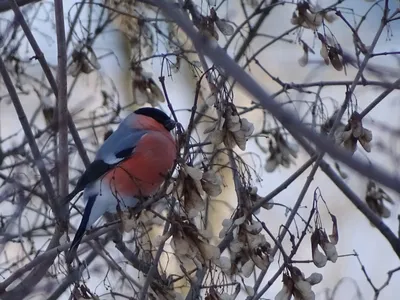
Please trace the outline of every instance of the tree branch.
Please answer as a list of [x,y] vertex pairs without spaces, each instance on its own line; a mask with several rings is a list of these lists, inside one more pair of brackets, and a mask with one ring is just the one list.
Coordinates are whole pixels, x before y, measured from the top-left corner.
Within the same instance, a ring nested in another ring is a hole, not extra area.
[[[58,119],[58,124],[57,128],[59,132],[58,153],[59,159],[58,163],[59,179],[59,183],[60,189],[59,194],[62,198],[68,195],[69,189],[69,170],[68,135],[68,121],[67,114],[68,110],[67,99],[67,51],[65,35],[64,17],[63,4],[61,0],[55,0],[55,16],[56,24],[57,46],[58,59],[57,76],[58,98],[57,96]],[[63,212],[64,220],[66,222],[69,204],[65,202],[65,207],[62,208]]]

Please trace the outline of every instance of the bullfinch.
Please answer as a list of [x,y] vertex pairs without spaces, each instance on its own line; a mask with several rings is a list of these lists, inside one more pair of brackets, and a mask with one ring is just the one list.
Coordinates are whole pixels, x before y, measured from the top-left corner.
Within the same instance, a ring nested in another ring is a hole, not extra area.
[[177,154],[176,143],[170,132],[177,124],[160,110],[155,108],[140,108],[126,117],[120,124],[116,131],[110,135],[99,149],[94,160],[80,178],[74,190],[64,199],[67,203],[83,190],[83,199],[86,205],[82,219],[66,257],[66,262],[70,264],[74,258],[79,244],[86,230],[106,212],[115,213],[120,210],[122,211],[137,205],[141,198],[150,196],[155,193],[163,182],[174,164]]

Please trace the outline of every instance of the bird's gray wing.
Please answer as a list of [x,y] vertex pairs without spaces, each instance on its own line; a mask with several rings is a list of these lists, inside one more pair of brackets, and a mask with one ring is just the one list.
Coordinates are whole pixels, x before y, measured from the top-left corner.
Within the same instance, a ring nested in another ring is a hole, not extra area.
[[146,130],[134,130],[122,122],[117,130],[112,134],[109,137],[99,149],[94,160],[82,175],[78,181],[76,186],[72,192],[65,198],[65,202],[69,202],[71,200],[89,184],[97,180],[115,166],[125,159],[131,156],[136,146],[140,140],[147,132]]
[[134,130],[122,123],[118,128],[103,144],[99,149],[96,155],[95,160],[102,160],[109,165],[113,165],[117,164],[123,160],[128,157],[133,153],[134,149],[140,140],[147,132],[146,130]]

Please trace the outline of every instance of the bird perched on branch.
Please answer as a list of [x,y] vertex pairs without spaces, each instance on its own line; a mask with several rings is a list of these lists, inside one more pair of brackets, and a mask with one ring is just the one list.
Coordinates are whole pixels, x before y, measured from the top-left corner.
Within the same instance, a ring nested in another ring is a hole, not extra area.
[[136,206],[142,197],[150,196],[156,192],[172,168],[177,155],[176,143],[170,132],[177,124],[160,110],[155,108],[140,108],[125,118],[120,124],[117,130],[110,135],[99,149],[94,160],[83,174],[72,192],[64,199],[67,203],[83,190],[83,199],[86,204],[81,222],[66,257],[66,261],[69,265],[73,260],[80,242],[86,230],[106,212],[116,213],[118,209],[122,211]]

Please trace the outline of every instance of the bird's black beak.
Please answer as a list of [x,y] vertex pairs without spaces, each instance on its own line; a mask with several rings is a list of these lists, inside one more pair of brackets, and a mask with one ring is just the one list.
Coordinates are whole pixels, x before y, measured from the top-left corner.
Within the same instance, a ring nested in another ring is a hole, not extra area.
[[164,126],[165,126],[165,128],[169,131],[173,130],[176,126],[177,123],[173,120],[171,119],[167,121]]

